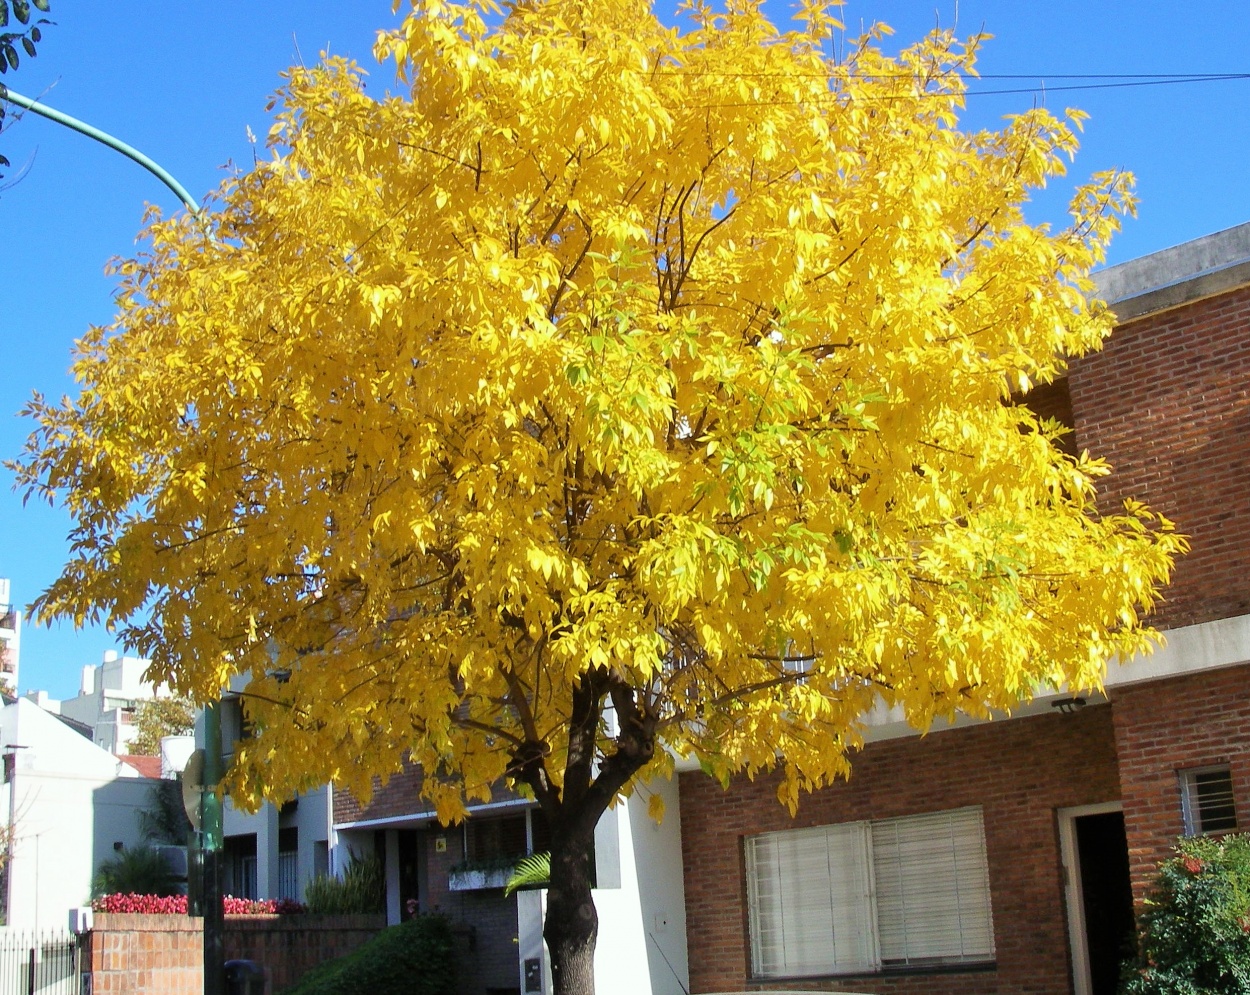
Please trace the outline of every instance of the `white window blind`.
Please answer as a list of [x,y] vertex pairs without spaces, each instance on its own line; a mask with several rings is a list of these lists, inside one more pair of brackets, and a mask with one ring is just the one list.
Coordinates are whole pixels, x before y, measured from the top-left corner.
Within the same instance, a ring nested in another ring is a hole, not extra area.
[[871,891],[867,871],[867,833],[863,823],[767,834],[747,840],[748,879],[755,926],[752,931],[753,959],[758,975],[776,977],[871,971],[876,963],[871,918]]
[[887,820],[872,823],[872,845],[881,963],[913,966],[988,960],[994,953],[988,874],[980,810],[965,809],[918,817]]
[[753,971],[759,977],[791,977],[874,972],[880,969],[988,961],[994,957],[993,930],[981,810],[965,809],[923,816],[771,833],[747,839],[746,850]]

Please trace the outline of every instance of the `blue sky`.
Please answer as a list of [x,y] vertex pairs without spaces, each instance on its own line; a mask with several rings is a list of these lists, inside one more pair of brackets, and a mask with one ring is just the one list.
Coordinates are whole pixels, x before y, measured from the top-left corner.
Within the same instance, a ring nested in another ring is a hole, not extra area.
[[[1054,110],[1077,106],[1091,113],[1072,179],[1115,166],[1137,174],[1140,211],[1112,247],[1113,263],[1250,220],[1250,80],[1060,90],[1083,81],[1061,78],[1073,74],[1233,73],[1250,71],[1250,5],[1241,0],[1208,0],[1185,7],[1160,0],[961,0],[854,0],[843,9],[849,29],[878,19],[896,28],[893,46],[918,38],[939,22],[969,35],[983,28],[995,36],[982,53],[983,74],[1024,74],[1025,79],[984,79],[975,90],[1026,89],[1023,93],[970,97],[966,121],[970,127],[992,126],[1000,116],[1043,102]],[[131,0],[123,5],[52,0],[55,26],[47,29],[39,55],[6,79],[14,88],[113,133],[163,164],[197,197],[219,184],[226,162],[251,162],[246,127],[263,137],[270,123],[264,107],[282,69],[327,49],[373,67],[371,48],[377,29],[398,23],[389,0],[284,0],[278,4],[244,0]],[[15,415],[34,390],[55,396],[74,390],[66,373],[73,341],[91,325],[111,319],[113,282],[103,272],[108,258],[132,254],[146,203],[173,210],[177,202],[154,178],[116,153],[32,115],[0,135],[0,146],[21,181],[0,191],[0,350],[0,459],[16,456],[31,427]],[[66,555],[67,518],[59,510],[21,501],[8,470],[0,470],[0,576],[12,579],[14,601],[27,603],[55,577]],[[27,627],[22,636],[20,690],[43,688],[57,698],[75,694],[80,667],[119,647],[106,630]],[[1038,198],[1030,213],[1034,220],[1061,223],[1068,190],[1062,185]],[[377,66],[369,84],[380,93],[392,84],[391,72]],[[788,16],[789,6],[770,0],[775,19]]]

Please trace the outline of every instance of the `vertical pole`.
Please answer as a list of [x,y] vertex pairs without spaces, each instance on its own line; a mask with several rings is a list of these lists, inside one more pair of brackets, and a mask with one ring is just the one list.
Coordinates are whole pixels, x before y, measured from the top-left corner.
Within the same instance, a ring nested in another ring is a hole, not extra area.
[[3,769],[9,792],[9,806],[7,832],[5,842],[4,893],[4,925],[12,925],[13,865],[16,824],[16,787],[15,783],[16,757],[15,747],[8,746],[3,755]]
[[216,702],[206,706],[204,718],[205,742],[204,787],[201,802],[202,857],[204,875],[202,893],[204,914],[203,951],[204,967],[204,995],[225,995],[225,960],[224,953],[221,856],[223,847],[222,802],[219,790],[223,772],[220,703]]

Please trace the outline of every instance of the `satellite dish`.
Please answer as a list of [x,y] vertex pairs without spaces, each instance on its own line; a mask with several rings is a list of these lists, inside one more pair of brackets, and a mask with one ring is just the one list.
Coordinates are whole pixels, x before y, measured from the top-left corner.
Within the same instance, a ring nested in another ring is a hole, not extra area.
[[193,828],[198,832],[201,828],[201,801],[204,784],[205,751],[201,748],[193,751],[188,759],[182,775],[182,794],[184,809]]

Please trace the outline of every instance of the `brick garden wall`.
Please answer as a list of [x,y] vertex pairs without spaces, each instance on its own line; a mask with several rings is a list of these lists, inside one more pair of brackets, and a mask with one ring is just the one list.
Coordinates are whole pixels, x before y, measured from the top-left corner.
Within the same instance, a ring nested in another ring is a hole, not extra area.
[[[83,970],[91,972],[93,995],[200,995],[203,991],[203,919],[182,916],[97,914],[88,937]],[[380,932],[385,926],[381,916],[227,916],[224,935],[225,959],[251,959],[267,970],[272,993],[299,980],[312,967],[351,952]]]
[[203,995],[203,947],[202,920],[183,916],[95,914],[93,928],[87,938],[83,971],[92,973],[92,995]]
[[1178,770],[1223,763],[1230,764],[1239,827],[1250,827],[1250,678],[1250,664],[1115,689],[1112,700],[1134,899],[1141,903],[1158,862],[1170,855],[1172,841],[1184,831]]
[[[1014,995],[1064,995],[1070,991],[1068,948],[1055,809],[1116,800],[1120,795],[1110,706],[1091,706],[1074,715],[1044,715],[871,744],[853,759],[852,779],[803,798],[794,821],[776,799],[774,777],[732,784],[729,792],[701,773],[681,774],[680,792],[691,992],[741,991],[748,988],[827,989],[898,995],[973,995],[1010,992]],[[768,831],[917,814],[974,805],[983,806],[995,928],[996,967],[990,970],[791,981],[762,984],[750,982],[748,927],[742,841],[745,836]]]
[[266,969],[271,992],[278,992],[300,980],[309,970],[323,963],[349,954],[379,934],[385,927],[385,917],[381,915],[303,915],[299,916],[231,916],[226,918],[224,946],[226,960],[242,959],[254,961]]

